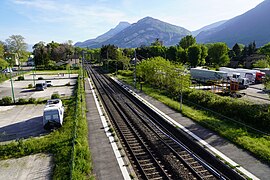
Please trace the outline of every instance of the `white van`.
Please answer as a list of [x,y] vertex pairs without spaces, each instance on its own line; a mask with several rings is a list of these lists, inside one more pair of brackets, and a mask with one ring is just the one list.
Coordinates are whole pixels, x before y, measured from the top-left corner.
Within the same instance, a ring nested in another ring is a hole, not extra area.
[[57,127],[61,127],[63,123],[64,109],[63,104],[62,106],[62,101],[59,99],[50,99],[52,100],[48,100],[43,112],[43,125],[44,129],[51,129]]

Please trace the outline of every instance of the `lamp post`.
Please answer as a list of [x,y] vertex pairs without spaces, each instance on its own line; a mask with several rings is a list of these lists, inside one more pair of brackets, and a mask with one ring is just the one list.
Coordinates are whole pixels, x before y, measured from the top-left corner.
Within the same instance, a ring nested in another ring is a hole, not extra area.
[[13,102],[15,105],[15,99],[14,90],[12,76],[12,71],[11,73],[12,69],[11,62],[12,58],[10,57],[5,58],[9,61],[10,61],[10,65],[9,70],[10,74],[10,78],[12,93]]
[[134,52],[135,59],[135,63],[134,74],[134,87],[136,90],[136,69],[137,63],[136,50]]
[[180,110],[182,113],[182,104],[183,98],[182,98],[183,84],[183,80],[182,76],[183,74],[183,70],[182,70],[178,68],[174,69],[178,72],[178,76],[180,76]]

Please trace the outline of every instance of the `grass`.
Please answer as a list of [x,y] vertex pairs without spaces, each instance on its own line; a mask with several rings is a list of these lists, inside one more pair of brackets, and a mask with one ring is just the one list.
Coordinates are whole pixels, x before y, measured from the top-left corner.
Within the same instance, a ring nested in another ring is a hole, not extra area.
[[[53,179],[68,179],[72,176],[73,179],[94,179],[94,177],[91,173],[92,166],[91,161],[90,151],[89,150],[87,136],[88,138],[88,131],[85,112],[85,105],[84,90],[82,87],[82,79],[78,77],[78,84],[74,94],[76,94],[69,99],[63,100],[65,107],[64,123],[62,127],[56,130],[45,136],[37,138],[21,139],[17,141],[14,141],[8,144],[0,146],[0,159],[15,158],[38,153],[46,153],[53,154],[54,160],[54,166]],[[73,144],[72,144],[74,124],[75,118],[77,121],[77,126],[76,137],[74,145],[74,165],[72,170],[70,164],[71,164],[71,160]],[[75,117],[76,105],[76,101],[78,99],[77,110],[77,114]]]
[[[193,106],[188,106],[187,104],[183,104],[182,109],[182,114],[187,117],[207,128],[211,129],[217,133],[221,136],[229,140],[238,146],[249,151],[257,157],[269,164],[270,164],[270,136],[263,135],[258,133],[251,132],[245,129],[240,125],[234,123],[230,121],[222,119],[211,113],[207,111],[203,110],[197,109]],[[148,95],[156,99],[165,104],[173,109],[180,111],[180,106],[179,102],[175,101],[168,97],[164,95],[163,96],[164,92],[157,89],[154,89],[145,83],[143,87],[143,92]],[[132,77],[125,77],[119,75],[118,78],[122,80],[128,84],[133,85],[133,81]]]

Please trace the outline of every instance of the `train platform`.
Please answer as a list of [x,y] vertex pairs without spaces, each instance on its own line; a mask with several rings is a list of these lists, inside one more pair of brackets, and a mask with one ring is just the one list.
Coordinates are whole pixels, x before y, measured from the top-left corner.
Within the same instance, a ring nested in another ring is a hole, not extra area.
[[87,107],[87,111],[88,131],[89,131],[88,138],[92,159],[93,168],[93,172],[96,178],[97,179],[102,180],[115,179],[119,180],[126,179],[130,179],[128,171],[126,167],[115,143],[113,138],[108,131],[108,127],[105,117],[101,114],[102,112],[94,91],[88,78],[85,82],[86,102]]
[[[186,117],[182,116],[182,114],[176,111],[165,105],[159,101],[147,95],[142,92],[135,90],[134,93],[135,96],[138,96],[138,98],[142,98],[141,100],[150,106],[158,112],[162,116],[168,119],[174,123],[183,130],[189,134],[201,144],[211,152],[221,157],[242,172],[252,179],[257,179],[268,180],[270,176],[270,166],[262,162],[254,157],[248,152],[238,147],[227,140],[221,137],[214,132],[210,130],[203,127],[190,119]],[[132,90],[134,90],[132,87],[125,85],[125,86]]]

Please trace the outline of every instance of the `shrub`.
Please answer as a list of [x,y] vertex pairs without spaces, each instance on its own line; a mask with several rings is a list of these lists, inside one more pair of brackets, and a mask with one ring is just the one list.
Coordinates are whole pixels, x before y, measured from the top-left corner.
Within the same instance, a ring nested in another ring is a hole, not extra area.
[[130,70],[118,70],[118,73],[123,76],[133,76],[133,74],[134,72]]
[[19,76],[18,79],[18,81],[24,80],[24,76]]
[[12,98],[8,96],[6,96],[2,98],[3,105],[8,105],[12,104]]
[[51,99],[59,99],[60,97],[61,96],[57,93],[51,95]]
[[38,77],[38,80],[44,80],[44,78],[42,77]]
[[28,84],[28,88],[33,88],[33,84]]
[[4,100],[0,99],[0,105],[3,105],[3,101]]
[[28,99],[28,103],[32,103],[32,104],[36,102],[36,99],[31,97],[31,98]]
[[28,101],[26,99],[20,98],[19,97],[18,104],[27,104]]

